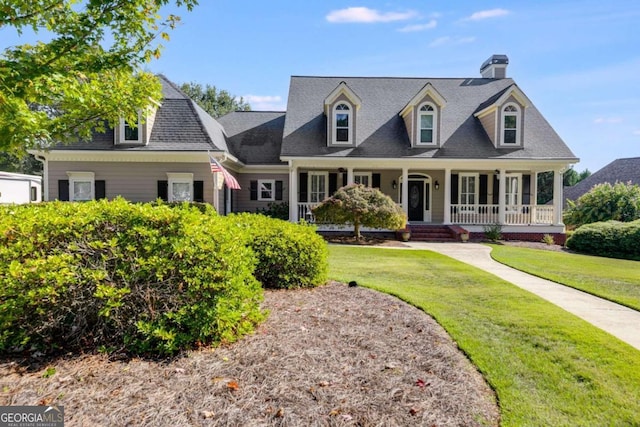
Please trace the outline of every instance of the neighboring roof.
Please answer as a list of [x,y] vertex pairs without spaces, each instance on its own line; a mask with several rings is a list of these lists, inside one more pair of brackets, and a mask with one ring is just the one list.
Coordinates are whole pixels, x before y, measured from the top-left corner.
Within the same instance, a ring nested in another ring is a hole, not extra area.
[[[515,82],[511,79],[463,78],[388,78],[366,77],[311,77],[293,76],[291,79],[281,155],[287,157],[305,157],[309,156],[386,158],[391,157],[430,158],[454,158],[473,159],[484,158],[507,159],[558,159],[577,161],[576,157],[533,105],[525,109],[524,128],[525,146],[521,149],[495,149],[479,120],[473,116],[479,107],[499,98]],[[411,148],[404,120],[398,115],[403,109],[428,83],[448,102],[442,110],[440,132],[441,148]],[[324,98],[343,80],[362,100],[362,106],[356,115],[356,147],[327,147],[326,130],[326,117],[323,113]]]
[[92,141],[55,146],[52,150],[82,150],[115,151],[123,152],[136,151],[227,151],[227,146],[222,127],[194,101],[181,91],[179,87],[162,75],[157,75],[162,85],[163,100],[156,113],[148,145],[133,146],[119,145],[114,144],[114,130],[110,129],[103,133],[95,133]]
[[589,191],[596,185],[604,183],[614,184],[617,182],[621,182],[625,183],[630,182],[634,184],[640,185],[640,157],[626,158],[617,159],[602,168],[588,177],[573,186],[564,188],[564,199],[576,200],[581,196]]
[[10,172],[0,171],[0,180],[14,180],[23,181],[28,180],[41,182],[43,176],[35,175],[30,175]]
[[235,111],[218,118],[218,122],[224,127],[227,137],[228,146],[232,154],[245,164],[286,164],[280,160],[280,155],[285,116],[285,112],[245,111]]

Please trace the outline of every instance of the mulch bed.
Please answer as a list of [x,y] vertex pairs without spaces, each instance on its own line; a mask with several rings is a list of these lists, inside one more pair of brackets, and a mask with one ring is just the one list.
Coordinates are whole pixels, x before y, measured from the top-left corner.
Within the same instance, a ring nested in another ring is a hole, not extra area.
[[[264,307],[270,310],[270,317],[255,333],[232,345],[191,352],[171,360],[112,360],[100,355],[77,356],[52,360],[0,360],[0,405],[64,405],[66,425],[103,426],[121,425],[176,426],[200,425],[213,426],[454,426],[499,425],[499,412],[494,394],[480,375],[438,324],[423,312],[390,296],[367,289],[332,283],[312,290],[266,291]],[[46,377],[47,368],[55,368],[55,374]]]

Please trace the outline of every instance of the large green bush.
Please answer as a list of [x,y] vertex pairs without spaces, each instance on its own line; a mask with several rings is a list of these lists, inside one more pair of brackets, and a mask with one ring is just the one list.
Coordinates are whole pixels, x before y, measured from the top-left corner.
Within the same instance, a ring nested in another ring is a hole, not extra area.
[[134,353],[169,353],[201,343],[232,341],[251,330],[264,316],[259,307],[263,290],[252,275],[255,262],[254,253],[228,229],[227,223],[212,211],[187,205],[171,208],[162,205],[134,204],[119,200],[82,203],[56,202],[25,206],[0,207],[0,352],[26,349],[78,351],[98,348],[125,349]]
[[356,239],[361,239],[360,226],[393,230],[404,228],[407,220],[405,213],[393,200],[378,189],[367,187],[361,184],[353,184],[338,189],[335,193],[313,209],[313,213],[317,221],[332,224],[353,224],[354,232]]
[[564,221],[566,225],[577,227],[585,224],[613,220],[625,222],[633,221],[640,218],[640,186],[629,183],[618,182],[613,185],[606,183],[596,185],[588,192],[584,194],[574,202],[568,200],[568,207],[564,215]]
[[264,288],[281,288],[286,289],[317,286],[325,283],[327,279],[328,259],[328,252],[327,245],[323,238],[316,233],[314,226],[297,224],[256,214],[245,214],[229,215],[227,218],[244,238],[255,253],[257,258],[257,265],[254,275],[262,284]]
[[584,225],[575,230],[568,240],[566,244],[570,249],[581,252],[601,256],[619,258],[640,260],[640,220],[625,223],[614,221],[602,222]]

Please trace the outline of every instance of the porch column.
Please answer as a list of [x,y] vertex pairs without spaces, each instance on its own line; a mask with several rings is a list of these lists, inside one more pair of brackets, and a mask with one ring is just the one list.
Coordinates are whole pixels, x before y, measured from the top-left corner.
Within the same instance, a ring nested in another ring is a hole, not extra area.
[[563,169],[555,169],[554,172],[554,189],[553,194],[554,216],[554,225],[563,225],[562,213],[563,209]]
[[298,184],[298,174],[297,172],[298,168],[290,164],[289,175],[289,222],[298,222],[298,190],[297,192]]
[[447,224],[451,224],[451,169],[447,168],[445,170],[445,178],[443,190],[444,192],[444,212],[443,223],[449,225]]
[[505,179],[506,181],[506,174],[504,169],[500,169],[499,172],[499,203],[498,224],[504,225],[506,221],[506,210],[505,206],[506,190]]
[[534,171],[531,175],[530,190],[531,196],[530,205],[531,207],[530,212],[530,218],[529,222],[537,224],[538,220],[537,209],[537,192],[538,190],[537,186],[538,176],[538,172]]
[[347,170],[347,185],[350,185],[354,183],[354,168],[352,167],[348,167]]
[[408,218],[408,204],[409,206],[408,199],[408,168],[403,168],[402,171],[402,190],[401,199],[402,207],[404,212],[407,216]]

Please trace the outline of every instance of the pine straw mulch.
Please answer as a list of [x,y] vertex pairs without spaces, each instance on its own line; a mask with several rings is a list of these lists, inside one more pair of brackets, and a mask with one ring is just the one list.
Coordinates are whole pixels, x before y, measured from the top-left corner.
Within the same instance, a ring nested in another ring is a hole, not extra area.
[[[170,360],[111,360],[101,355],[87,355],[37,362],[33,360],[0,360],[0,405],[64,405],[66,426],[114,426],[118,425],[171,426],[203,425],[208,426],[454,426],[499,425],[499,413],[494,394],[477,371],[438,324],[423,312],[393,297],[364,288],[332,283],[312,290],[266,291],[264,307],[270,310],[270,317],[255,333],[232,345],[190,352]],[[55,368],[55,374],[46,378],[47,368]]]

